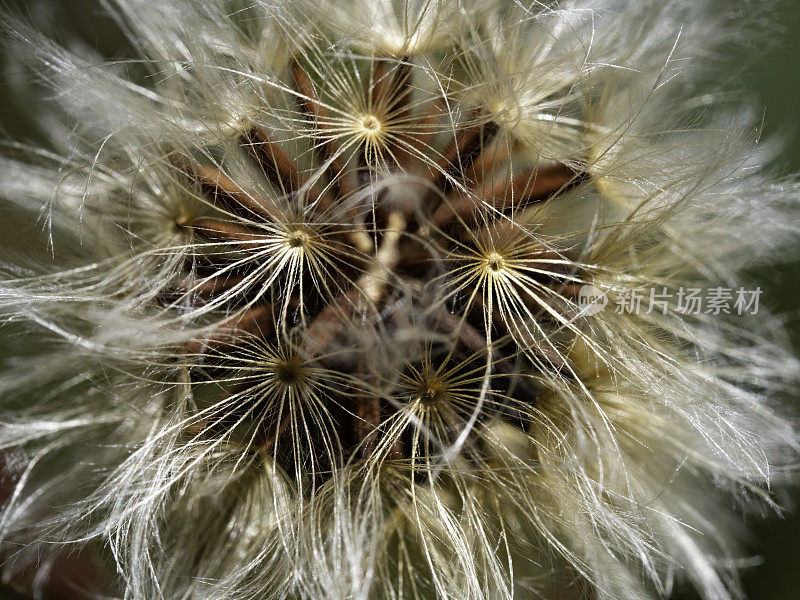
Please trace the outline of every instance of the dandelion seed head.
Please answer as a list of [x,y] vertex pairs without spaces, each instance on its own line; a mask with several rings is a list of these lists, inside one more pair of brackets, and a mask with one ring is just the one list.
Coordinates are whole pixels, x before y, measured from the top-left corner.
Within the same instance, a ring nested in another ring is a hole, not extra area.
[[378,135],[381,129],[381,124],[377,117],[373,115],[365,115],[361,121],[361,125],[366,135]]
[[[81,548],[82,562],[107,597],[253,600],[257,598],[591,598],[637,599],[667,596],[677,580],[690,582],[708,600],[730,600],[738,595],[735,540],[725,506],[774,506],[797,461],[798,436],[775,400],[796,390],[797,364],[778,319],[764,307],[758,315],[621,309],[633,290],[677,295],[690,288],[742,288],[754,256],[768,262],[796,236],[797,182],[774,183],[735,103],[718,107],[720,59],[741,36],[758,36],[757,21],[739,22],[715,0],[568,0],[546,3],[404,0],[282,1],[130,0],[105,4],[136,53],[127,62],[112,61],[76,43],[69,50],[13,17],[6,21],[24,72],[52,91],[46,104],[21,78],[16,86],[42,125],[49,149],[13,144],[0,162],[0,199],[12,217],[0,223],[0,323],[12,342],[3,342],[1,468],[14,476],[14,486],[1,485],[0,544],[5,579],[45,594],[65,549]],[[588,285],[610,304],[592,315],[581,302]],[[26,576],[41,556],[51,563],[33,583]],[[42,239],[17,242],[18,224]],[[30,341],[30,351],[11,348],[18,335]],[[745,222],[749,235],[731,234]]]
[[274,379],[275,385],[288,388],[302,388],[305,384],[309,376],[309,369],[301,355],[294,353],[289,353],[276,357],[267,362],[267,367],[271,377]]
[[492,252],[485,258],[486,264],[486,268],[494,275],[498,275],[506,268],[506,264],[505,259],[502,255],[496,252]]

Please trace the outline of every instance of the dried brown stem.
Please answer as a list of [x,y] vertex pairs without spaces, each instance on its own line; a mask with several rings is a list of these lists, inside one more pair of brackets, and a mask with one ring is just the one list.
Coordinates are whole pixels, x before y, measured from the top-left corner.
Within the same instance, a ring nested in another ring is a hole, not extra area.
[[431,101],[422,114],[416,120],[416,126],[409,133],[408,143],[414,146],[417,152],[404,148],[399,148],[398,154],[399,166],[403,169],[410,172],[423,172],[427,166],[420,155],[428,155],[431,151],[431,143],[436,134],[442,130],[436,125],[440,122],[443,111],[441,101]]
[[[516,331],[511,331],[508,327],[509,322],[503,315],[500,309],[495,303],[492,314],[493,323],[505,323],[508,333],[514,335],[516,339],[523,337],[525,338],[524,348],[529,352],[533,352],[550,364],[559,368],[565,364],[563,358],[554,348],[542,344],[541,341],[532,338],[527,331],[515,327]],[[533,315],[544,312],[544,308],[527,294],[520,294],[523,303]],[[475,297],[476,306],[483,310],[485,307],[482,296],[478,293]],[[508,368],[498,369],[507,374],[513,374]]]
[[548,200],[575,182],[578,178],[575,172],[567,166],[559,164],[554,166],[541,169],[532,174],[527,172],[511,179],[505,178],[496,178],[480,189],[467,193],[455,189],[442,204],[434,211],[433,220],[437,226],[442,226],[457,219],[469,220],[472,214],[482,208],[493,208],[500,211],[512,208],[519,208],[532,203]]
[[[328,112],[322,104],[311,79],[308,74],[296,61],[292,66],[292,73],[296,90],[300,95],[300,103],[317,127],[324,132],[330,129],[330,124]],[[340,195],[345,196],[352,194],[355,188],[351,173],[346,170],[347,160],[340,154],[341,146],[335,138],[333,133],[329,132],[329,137],[324,141],[323,146],[326,157],[335,157],[331,163],[329,174],[339,190]]]
[[482,195],[493,199],[494,205],[499,208],[515,206],[519,207],[529,203],[548,199],[566,189],[578,180],[578,175],[568,166],[561,164],[557,164],[519,174],[509,180],[505,177],[492,179],[487,185],[482,186]]
[[203,218],[194,220],[189,227],[204,235],[216,240],[226,242],[257,242],[265,236],[253,230],[234,223],[213,219]]
[[245,190],[219,169],[208,166],[199,166],[189,169],[189,175],[196,179],[212,198],[236,212],[245,211],[245,216],[251,217],[255,215],[273,221],[278,220],[278,211],[267,202],[254,194]]
[[354,286],[324,307],[307,329],[306,351],[313,356],[323,351],[341,329],[344,321],[360,299],[366,300],[366,306],[373,306],[377,304],[384,292],[387,271],[391,271],[396,265],[399,258],[397,251],[398,242],[405,228],[405,218],[400,212],[390,214],[381,246],[374,257],[374,264],[362,275]]
[[[360,454],[366,459],[374,450],[377,444],[377,429],[380,424],[381,417],[380,412],[381,407],[380,398],[366,390],[358,390],[356,393],[357,415],[354,421],[354,430],[355,438],[360,445]],[[363,378],[369,377],[365,362],[366,358],[362,357],[359,367],[359,375]]]
[[244,276],[222,275],[206,279],[199,282],[189,281],[184,282],[178,287],[178,291],[182,293],[190,293],[202,298],[211,298],[220,293],[226,292],[244,281]]
[[200,339],[190,342],[187,346],[187,350],[191,353],[203,353],[209,349],[219,346],[228,345],[233,345],[244,337],[249,336],[265,337],[274,331],[275,326],[271,304],[265,304],[252,307],[241,314],[233,316],[216,326],[210,334]]
[[509,158],[509,148],[506,144],[495,142],[489,146],[475,159],[470,167],[466,172],[465,180],[470,182],[476,186],[485,180],[498,166]]
[[304,347],[306,352],[312,357],[316,356],[325,350],[341,329],[349,314],[353,309],[361,294],[356,288],[352,288],[325,306],[307,328]]
[[243,144],[252,156],[259,163],[268,179],[277,186],[288,191],[297,191],[306,181],[295,164],[294,160],[284,151],[280,144],[273,142],[262,128],[254,127],[243,138]]
[[[476,158],[482,153],[483,149],[491,143],[498,130],[497,126],[491,122],[479,122],[457,130],[454,137],[442,152],[433,174],[435,186],[443,193],[447,193],[452,187],[450,177],[461,179],[461,174],[471,167]],[[476,120],[481,118],[480,113],[475,113],[472,118]]]
[[471,325],[464,319],[460,319],[449,311],[443,306],[439,306],[434,313],[437,318],[445,327],[448,330],[456,335],[459,341],[469,348],[473,352],[478,353],[487,351],[486,336],[481,334]]
[[291,421],[291,416],[288,410],[281,420],[275,433],[269,436],[264,443],[259,449],[260,450],[265,453],[270,451],[276,444],[278,440],[285,432]]
[[371,93],[372,108],[388,119],[397,119],[407,117],[411,95],[411,67],[406,56],[402,62],[392,62],[385,60],[376,60],[373,72],[373,79]]

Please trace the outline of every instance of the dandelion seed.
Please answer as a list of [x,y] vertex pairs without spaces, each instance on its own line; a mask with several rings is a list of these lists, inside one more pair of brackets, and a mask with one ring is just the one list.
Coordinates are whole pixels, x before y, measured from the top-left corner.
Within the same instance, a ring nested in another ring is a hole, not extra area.
[[[773,316],[605,310],[589,315],[579,301],[587,286],[613,301],[633,289],[739,288],[749,260],[795,237],[798,185],[771,183],[747,137],[746,122],[715,108],[706,58],[725,54],[720,41],[754,34],[710,2],[583,0],[543,3],[450,1],[220,2],[213,0],[124,1],[106,6],[139,52],[129,73],[87,51],[68,51],[24,24],[7,17],[21,63],[54,91],[49,111],[36,107],[57,152],[12,145],[0,165],[4,233],[20,223],[46,223],[44,238],[18,247],[10,234],[0,244],[0,320],[12,344],[3,345],[0,542],[5,580],[34,593],[47,594],[63,575],[111,598],[317,598],[648,598],[668,595],[675,579],[687,580],[709,600],[737,598],[736,543],[723,508],[734,499],[773,507],[797,460],[797,435],[772,401],[794,390],[797,365]],[[80,547],[80,579],[68,575],[62,556]],[[748,236],[730,235],[745,222]]]

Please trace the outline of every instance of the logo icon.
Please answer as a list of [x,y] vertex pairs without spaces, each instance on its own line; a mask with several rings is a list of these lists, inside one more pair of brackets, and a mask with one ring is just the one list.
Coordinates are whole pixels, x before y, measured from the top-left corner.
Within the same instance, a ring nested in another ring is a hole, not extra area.
[[593,315],[603,311],[607,306],[609,301],[607,295],[597,288],[591,285],[584,285],[579,289],[578,296],[578,305],[583,315]]

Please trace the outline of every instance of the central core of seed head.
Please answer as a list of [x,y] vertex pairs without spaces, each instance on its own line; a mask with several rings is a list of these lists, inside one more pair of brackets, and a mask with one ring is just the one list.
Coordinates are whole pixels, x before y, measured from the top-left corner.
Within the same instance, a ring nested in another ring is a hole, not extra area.
[[377,133],[381,128],[381,124],[377,117],[373,115],[367,115],[361,120],[361,125],[364,130],[369,133]]
[[296,249],[304,247],[308,242],[309,238],[309,234],[305,231],[301,230],[295,230],[288,234],[286,241],[287,245],[291,248]]
[[447,389],[437,380],[432,380],[430,381],[423,381],[419,383],[416,391],[419,400],[426,404],[432,404],[447,399]]
[[486,265],[489,270],[494,273],[498,273],[504,268],[505,264],[505,259],[499,254],[493,251],[486,259]]
[[277,363],[274,367],[274,378],[277,383],[289,386],[295,386],[304,383],[306,377],[305,366],[300,358],[295,357],[291,357]]
[[187,207],[181,206],[177,211],[173,218],[172,224],[175,230],[179,231],[191,225],[193,220],[193,216],[190,211]]

